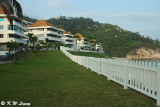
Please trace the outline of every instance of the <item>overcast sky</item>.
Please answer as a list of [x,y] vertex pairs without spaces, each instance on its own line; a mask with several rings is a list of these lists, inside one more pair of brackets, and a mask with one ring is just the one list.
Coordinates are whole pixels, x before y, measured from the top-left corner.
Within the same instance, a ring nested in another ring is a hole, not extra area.
[[160,0],[16,0],[21,4],[24,14],[34,18],[42,19],[46,19],[54,17],[65,16],[69,16],[78,17],[80,16],[93,18],[93,20],[98,21],[102,23],[108,23],[112,24],[117,25],[126,30],[129,30],[134,32],[138,32],[142,35],[149,36],[154,39],[159,38],[160,40]]

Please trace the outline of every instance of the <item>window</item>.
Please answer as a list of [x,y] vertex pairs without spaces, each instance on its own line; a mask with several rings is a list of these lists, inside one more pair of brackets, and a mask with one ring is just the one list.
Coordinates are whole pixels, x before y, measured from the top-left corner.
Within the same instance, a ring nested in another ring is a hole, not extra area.
[[12,28],[15,30],[13,31],[17,31],[17,27]]
[[[20,28],[16,26],[13,26],[13,30],[18,32],[23,33],[23,30]],[[9,24],[8,29],[8,30],[12,30],[11,26]]]
[[3,29],[3,25],[0,25],[0,29]]
[[43,30],[45,29],[42,28],[38,29],[38,31],[45,31]]
[[0,21],[4,21],[4,19],[0,19]]
[[11,26],[9,24],[8,29],[8,30],[12,30]]
[[3,38],[3,34],[0,34],[0,38]]
[[4,49],[3,48],[3,45],[1,43],[0,45],[0,50]]

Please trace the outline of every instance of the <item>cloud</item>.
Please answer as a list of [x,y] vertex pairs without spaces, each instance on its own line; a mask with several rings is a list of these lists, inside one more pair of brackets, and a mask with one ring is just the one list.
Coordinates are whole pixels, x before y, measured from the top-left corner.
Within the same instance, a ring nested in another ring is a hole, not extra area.
[[51,0],[47,2],[46,1],[46,6],[51,8],[59,10],[60,8],[60,10],[64,10],[70,7],[69,6],[66,2],[65,2],[61,0]]

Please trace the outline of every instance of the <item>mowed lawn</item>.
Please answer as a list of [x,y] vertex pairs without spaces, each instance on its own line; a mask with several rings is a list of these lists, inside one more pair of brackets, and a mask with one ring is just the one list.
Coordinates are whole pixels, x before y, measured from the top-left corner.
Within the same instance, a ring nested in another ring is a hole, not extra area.
[[100,53],[88,52],[80,52],[68,51],[69,52],[73,55],[84,56],[93,57],[102,58],[106,58],[106,56],[104,56],[104,55]]
[[40,52],[37,56],[31,55],[28,59],[28,61],[21,61],[17,64],[10,64],[0,65],[0,101],[22,101],[27,103],[31,103],[31,107],[153,107],[156,105],[156,101],[148,97],[130,89],[124,91],[123,87],[111,81],[108,81],[107,78],[97,74],[75,63],[65,56],[62,52],[58,51],[50,51],[46,52]]

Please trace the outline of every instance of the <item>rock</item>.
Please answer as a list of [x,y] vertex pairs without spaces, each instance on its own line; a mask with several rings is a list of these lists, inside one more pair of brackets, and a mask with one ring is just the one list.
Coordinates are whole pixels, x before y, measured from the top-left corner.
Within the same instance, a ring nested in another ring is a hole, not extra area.
[[154,49],[156,50],[151,49],[147,49],[143,47],[143,48],[138,49],[130,52],[130,53],[127,54],[126,58],[131,60],[134,59],[160,59],[160,54],[159,49]]

